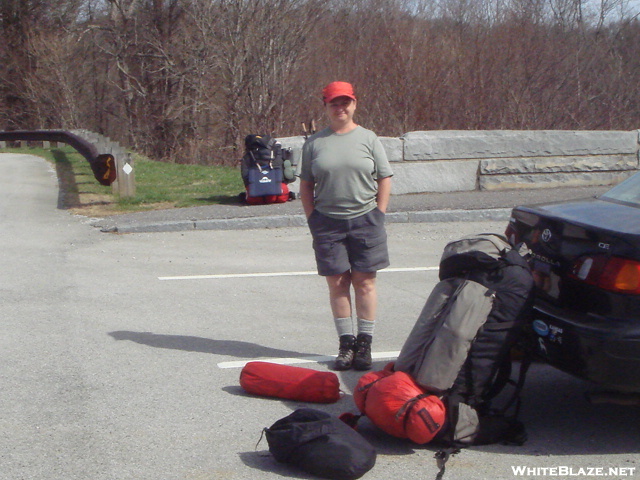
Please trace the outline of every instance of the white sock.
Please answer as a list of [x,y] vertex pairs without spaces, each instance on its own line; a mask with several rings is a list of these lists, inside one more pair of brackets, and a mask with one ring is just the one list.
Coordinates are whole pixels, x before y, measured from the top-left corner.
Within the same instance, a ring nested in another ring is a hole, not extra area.
[[338,336],[347,335],[354,335],[354,328],[353,321],[351,317],[346,317],[344,318],[334,318],[334,320]]
[[374,331],[375,323],[374,321],[358,318],[357,320],[358,334],[366,334],[372,336]]

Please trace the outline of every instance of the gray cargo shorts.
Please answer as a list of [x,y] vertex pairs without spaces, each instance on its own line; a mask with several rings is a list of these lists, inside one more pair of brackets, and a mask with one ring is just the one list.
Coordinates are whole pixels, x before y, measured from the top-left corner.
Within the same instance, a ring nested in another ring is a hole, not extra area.
[[313,238],[313,245],[319,275],[324,276],[338,275],[349,270],[364,272],[374,272],[389,266],[389,259],[385,226],[385,214],[377,208],[369,212],[353,219],[338,219],[327,216],[314,209],[307,222]]

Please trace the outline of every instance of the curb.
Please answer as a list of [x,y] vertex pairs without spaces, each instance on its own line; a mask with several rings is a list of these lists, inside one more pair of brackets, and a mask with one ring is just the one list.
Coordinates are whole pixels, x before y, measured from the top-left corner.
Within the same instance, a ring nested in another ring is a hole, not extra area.
[[[216,230],[239,230],[273,228],[300,227],[307,225],[306,218],[301,214],[285,215],[238,218],[195,220],[186,220],[146,223],[134,223],[102,228],[101,231],[107,233],[141,233]],[[393,212],[387,213],[386,218],[387,223],[425,223],[471,221],[508,221],[512,208],[494,208],[492,209],[464,210],[440,210],[409,212]]]

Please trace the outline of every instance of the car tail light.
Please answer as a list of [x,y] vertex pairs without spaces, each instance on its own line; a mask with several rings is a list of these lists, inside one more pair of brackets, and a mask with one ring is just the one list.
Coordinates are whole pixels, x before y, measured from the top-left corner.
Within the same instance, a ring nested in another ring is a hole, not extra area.
[[569,276],[606,290],[620,293],[633,294],[640,294],[640,262],[620,257],[598,256],[581,257],[574,265]]
[[512,217],[511,217],[508,225],[505,231],[505,237],[507,238],[511,245],[517,245],[520,241],[520,236],[515,226],[516,220]]

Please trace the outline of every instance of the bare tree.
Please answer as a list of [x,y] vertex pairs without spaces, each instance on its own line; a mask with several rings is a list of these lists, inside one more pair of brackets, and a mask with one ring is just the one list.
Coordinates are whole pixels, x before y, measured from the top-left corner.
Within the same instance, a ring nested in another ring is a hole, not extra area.
[[322,117],[321,87],[332,80],[345,80],[354,83],[361,101],[357,119],[381,134],[393,136],[420,129],[546,128],[638,128],[640,106],[633,86],[640,80],[640,7],[629,0],[50,0],[0,0],[0,118],[3,128],[88,127],[115,138],[156,159],[202,164],[236,162],[243,137],[249,133],[269,133],[280,136],[298,134],[300,122]]
[[240,145],[243,136],[252,131],[271,133],[282,130],[287,121],[288,109],[295,86],[293,81],[294,71],[308,53],[307,35],[319,16],[322,7],[320,2],[313,0],[220,0],[208,15],[195,15],[196,20],[209,48],[208,54],[213,58],[219,71],[217,88],[220,92],[226,124],[224,139],[226,145]]

